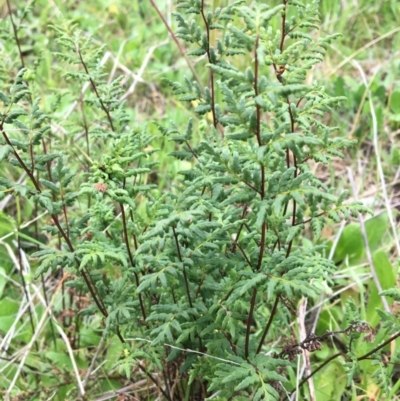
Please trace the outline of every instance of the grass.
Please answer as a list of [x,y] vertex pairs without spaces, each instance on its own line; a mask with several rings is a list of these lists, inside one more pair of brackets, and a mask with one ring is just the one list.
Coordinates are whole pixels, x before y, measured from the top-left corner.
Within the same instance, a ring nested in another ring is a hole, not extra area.
[[[398,314],[398,305],[378,295],[378,290],[396,286],[400,252],[397,225],[400,202],[398,137],[400,125],[399,53],[400,45],[400,10],[396,1],[343,0],[335,2],[322,2],[323,35],[341,31],[342,37],[332,45],[327,59],[312,72],[312,79],[326,86],[333,95],[346,95],[347,101],[333,116],[332,124],[339,126],[339,135],[358,139],[358,146],[349,152],[345,160],[337,160],[328,171],[319,171],[327,182],[335,182],[350,190],[353,198],[361,200],[374,209],[376,216],[368,221],[357,221],[347,226],[333,226],[326,230],[323,240],[328,246],[327,251],[339,266],[331,296],[322,298],[317,307],[309,309],[304,304],[304,312],[318,332],[340,328],[338,322],[348,298],[352,297],[363,318],[375,326],[380,322],[374,308],[388,309]],[[35,232],[35,220],[47,221],[47,215],[36,216],[33,206],[19,199],[15,203],[8,196],[0,202],[0,348],[0,398],[18,400],[76,399],[76,387],[81,388],[91,400],[124,399],[158,399],[157,388],[135,367],[118,365],[123,350],[116,338],[103,339],[101,318],[77,319],[69,304],[70,294],[58,274],[46,277],[43,282],[33,280],[31,261],[26,256],[30,248],[36,247],[39,233]],[[66,19],[76,22],[85,35],[93,35],[97,45],[104,46],[103,61],[108,68],[110,80],[122,75],[131,120],[139,125],[147,124],[147,129],[156,136],[153,146],[160,149],[159,156],[160,167],[151,178],[162,188],[173,180],[181,165],[172,163],[168,155],[172,148],[158,132],[152,121],[173,121],[178,125],[185,124],[192,113],[176,100],[161,81],[162,76],[175,81],[190,73],[188,66],[151,3],[146,1],[109,0],[81,1],[39,0],[31,4],[31,12],[23,16],[24,1],[12,6],[27,67],[35,71],[35,88],[45,110],[50,110],[57,104],[68,132],[54,127],[66,157],[77,160],[77,169],[83,168],[87,157],[96,159],[104,147],[100,142],[88,150],[80,139],[83,128],[79,126],[80,106],[78,101],[67,94],[70,84],[62,73],[63,67],[54,57],[54,36],[48,23]],[[339,363],[334,362],[314,377],[318,400],[339,400],[346,383],[345,372]],[[379,386],[372,376],[375,370],[366,363],[364,375],[358,389],[367,399],[378,400]],[[8,45],[1,49],[5,69],[13,78],[18,61],[17,47]],[[173,17],[174,1],[156,2],[169,25],[175,26]],[[19,170],[0,165],[0,174],[22,182],[26,179]],[[396,399],[400,381],[394,367],[392,399]],[[1,1],[0,14],[9,19],[7,1]],[[75,94],[86,89],[84,83],[73,89]],[[79,302],[82,307],[89,301],[80,293]],[[222,4],[223,0],[213,0],[213,7]],[[390,353],[398,349],[398,344],[393,344]],[[130,371],[131,381],[126,378],[126,370]],[[325,349],[324,353],[333,354],[333,349]],[[362,345],[363,351],[368,352],[368,345]],[[333,375],[338,378],[334,384],[331,379]],[[383,340],[378,331],[377,341]]]

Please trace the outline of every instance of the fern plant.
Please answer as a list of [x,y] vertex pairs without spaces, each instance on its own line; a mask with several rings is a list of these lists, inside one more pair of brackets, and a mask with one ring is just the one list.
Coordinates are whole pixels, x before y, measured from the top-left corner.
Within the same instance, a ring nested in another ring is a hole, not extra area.
[[[314,300],[330,284],[335,265],[323,256],[323,248],[316,244],[327,221],[339,222],[368,211],[361,203],[346,203],[347,193],[336,195],[337,191],[320,180],[309,167],[311,161],[327,164],[353,144],[326,124],[326,116],[343,98],[328,96],[322,86],[306,84],[308,73],[323,57],[335,35],[316,38],[319,25],[318,0],[308,4],[295,0],[284,0],[275,8],[254,1],[251,6],[240,0],[212,10],[201,0],[177,1],[177,37],[187,42],[189,55],[202,58],[198,63],[206,69],[206,84],[189,76],[182,82],[166,81],[180,101],[186,102],[193,115],[186,127],[156,122],[162,136],[174,143],[172,157],[186,165],[169,189],[157,189],[148,176],[157,166],[154,139],[144,128],[132,128],[125,102],[121,102],[121,79],[108,84],[99,48],[73,24],[57,22],[50,26],[60,70],[77,102],[64,119],[49,109],[61,110],[64,93],[54,93],[47,115],[41,100],[37,97],[33,70],[21,69],[11,87],[0,92],[3,108],[0,115],[1,146],[0,157],[29,178],[23,185],[8,177],[0,177],[1,195],[13,193],[48,214],[50,220],[40,228],[58,241],[43,244],[31,257],[37,264],[36,276],[61,270],[71,293],[70,308],[78,305],[79,294],[90,292],[92,304],[80,311],[79,318],[101,314],[104,326],[103,336],[115,334],[124,345],[126,352],[118,364],[130,379],[134,365],[155,385],[164,399],[273,400],[282,400],[297,389],[293,377],[298,354],[320,350],[324,340],[336,333],[348,336],[350,345],[344,353],[350,383],[358,373],[358,362],[370,356],[357,357],[350,344],[363,333],[372,336],[372,329],[358,317],[350,302],[346,329],[317,336],[311,331],[305,339],[293,338],[298,304],[303,299]],[[388,394],[392,392],[382,365],[376,374]],[[75,157],[80,157],[80,169],[71,168]],[[78,156],[69,150],[77,143]]]
[[[307,31],[318,28],[318,3],[284,2],[273,9],[259,3],[250,8],[239,1],[210,12],[201,1],[180,1],[177,36],[193,46],[188,54],[206,57],[209,74],[207,87],[187,78],[184,83],[168,82],[180,100],[195,104],[194,113],[203,118],[200,142],[193,144],[194,121],[189,121],[185,131],[175,126],[160,127],[161,132],[180,146],[172,155],[193,162],[193,167],[180,172],[181,177],[173,193],[166,195],[165,205],[156,216],[156,223],[142,236],[135,256],[143,272],[150,268],[152,273],[143,275],[137,293],[151,293],[156,301],[147,320],[155,328],[149,327],[151,346],[173,343],[184,349],[196,350],[214,357],[202,358],[197,354],[186,355],[185,370],[190,366],[189,382],[206,396],[215,391],[221,400],[240,395],[254,399],[280,399],[284,395],[288,368],[301,347],[292,347],[290,352],[279,352],[273,341],[283,334],[289,340],[297,303],[302,297],[317,298],[335,266],[322,256],[319,248],[305,245],[302,240],[307,223],[318,240],[326,220],[340,221],[367,210],[360,204],[345,205],[346,192],[338,196],[311,172],[308,161],[327,163],[353,143],[335,135],[335,128],[324,125],[324,115],[342,99],[329,97],[322,87],[304,85],[305,77],[312,66],[321,61],[332,36],[315,40]],[[319,349],[316,339],[302,344],[304,349]],[[168,355],[168,361],[183,355],[176,350]],[[280,29],[274,29],[273,18],[281,18]],[[251,58],[253,64],[243,67],[242,60]]]

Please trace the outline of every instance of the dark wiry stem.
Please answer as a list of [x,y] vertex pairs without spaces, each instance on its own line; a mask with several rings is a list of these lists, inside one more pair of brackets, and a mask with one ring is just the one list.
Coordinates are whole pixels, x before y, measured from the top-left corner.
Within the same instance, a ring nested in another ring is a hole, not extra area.
[[[213,72],[210,68],[210,81],[211,103],[211,110],[213,118],[213,124],[215,128],[217,127],[217,123],[218,123],[216,116],[215,107],[215,95],[214,76]],[[210,64],[214,64],[213,63],[211,56],[210,45],[210,30],[206,15],[205,16],[204,9],[204,0],[202,0],[201,5],[201,14],[206,28],[207,42],[207,48],[205,49],[207,54],[208,60]]]
[[[330,357],[319,366],[312,372],[307,376],[299,383],[298,388],[299,388],[303,385],[313,376],[320,370],[329,363],[333,360],[342,355],[346,355],[344,353],[340,352],[336,354],[335,354]],[[297,390],[295,390],[290,394],[292,394]]]
[[279,47],[282,54],[286,32],[285,33],[286,16],[286,9],[288,1],[289,0],[283,0],[283,3],[285,7],[283,10],[282,20],[281,29],[282,30],[281,35],[281,41]]
[[172,38],[176,44],[182,56],[183,56],[187,63],[194,77],[200,85],[201,81],[196,72],[192,64],[188,58],[185,50],[182,46],[178,40],[178,39],[173,31],[169,25],[163,14],[158,7],[154,1],[155,0],[150,0],[150,2],[154,8],[164,24]]
[[384,347],[393,341],[397,338],[400,337],[400,332],[399,332],[395,334],[383,343],[375,348],[369,352],[360,357],[357,358],[358,361],[364,360],[368,358],[368,357],[372,355],[376,352]]
[[263,344],[268,333],[274,317],[276,312],[277,308],[280,298],[281,297],[277,296],[274,303],[273,307],[271,311],[269,319],[263,333],[262,337],[261,337],[257,351],[258,354],[261,350]]
[[[245,355],[247,359],[249,351],[250,332],[250,328],[253,317],[256,298],[257,292],[257,288],[254,288],[250,306],[249,317],[248,315],[247,323],[245,345]],[[264,221],[261,228],[261,232],[260,247],[257,265],[257,271],[260,271],[264,254],[267,228],[267,223]],[[254,79],[254,87],[255,97],[259,96],[258,95],[258,75],[259,65],[257,52],[259,43],[259,36],[257,35],[255,43],[255,56]],[[256,134],[258,145],[262,147],[261,132],[261,109],[259,105],[256,105]],[[263,201],[265,194],[265,167],[261,163],[261,185],[260,196]]]
[[191,308],[193,307],[190,295],[189,285],[188,278],[187,278],[185,266],[184,266],[179,243],[176,232],[174,227],[172,228],[177,250],[179,260],[182,264],[183,273],[186,290],[189,304]]
[[85,62],[84,62],[82,54],[78,46],[77,45],[76,51],[79,57],[81,63],[89,79],[89,81],[93,90],[94,91],[96,96],[100,103],[100,105],[102,109],[105,113],[106,115],[112,131],[115,132],[115,130],[112,119],[110,113],[108,109],[105,105],[101,98],[96,85],[90,75],[89,71]]
[[[124,238],[127,249],[129,260],[132,267],[135,267],[135,264],[131,250],[129,242],[127,227],[126,215],[125,214],[124,205],[120,202],[121,213],[123,226]],[[139,301],[143,319],[146,320],[146,314],[143,301],[141,294],[138,294]],[[134,273],[136,286],[138,287],[139,285],[139,279],[138,275],[135,271]]]
[[[255,56],[254,78],[254,87],[255,97],[259,96],[258,95],[258,80],[259,66],[258,57],[257,53],[259,44],[259,36],[257,35],[255,43],[255,52],[254,56]],[[262,146],[261,135],[261,110],[260,106],[256,103],[256,121],[257,119],[256,131],[257,141],[259,146]]]
[[26,67],[25,66],[24,60],[21,48],[20,43],[18,36],[17,28],[13,19],[11,6],[9,0],[6,0],[7,7],[10,18],[11,23],[12,25],[14,36],[17,46],[22,68]]
[[255,289],[254,287],[252,297],[250,304],[250,308],[249,315],[247,321],[246,333],[245,346],[245,358],[247,359],[249,355],[249,342],[251,325],[253,317],[254,310],[257,292],[257,291],[256,287]]
[[295,226],[308,223],[309,222],[313,219],[317,217],[320,217],[328,213],[327,211],[324,211],[310,218],[300,222],[298,222],[292,225]]
[[148,372],[146,368],[142,366],[140,361],[138,361],[138,365],[141,371],[142,370],[148,377],[162,393],[165,398],[170,401],[171,401],[170,395],[159,385],[157,380]]
[[252,265],[249,259],[241,245],[238,243],[236,243],[236,244],[243,255],[246,261],[251,268],[252,266]]

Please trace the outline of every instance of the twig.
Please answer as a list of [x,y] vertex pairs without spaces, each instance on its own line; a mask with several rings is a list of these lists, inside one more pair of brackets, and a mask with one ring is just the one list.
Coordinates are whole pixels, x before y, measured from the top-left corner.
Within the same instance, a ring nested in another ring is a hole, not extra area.
[[99,354],[102,349],[104,342],[104,336],[102,336],[100,341],[97,347],[96,346],[96,350],[89,367],[82,383],[83,388],[84,387],[86,386],[91,374],[92,374],[97,358]]
[[[205,50],[206,51],[208,60],[210,64],[214,64],[213,63],[211,56],[210,45],[211,36],[210,38],[210,28],[204,10],[204,0],[201,0],[201,4],[200,8],[202,17],[206,30],[207,42],[207,46]],[[214,73],[212,69],[210,69],[209,72],[210,81],[211,103],[211,110],[213,118],[213,124],[215,128],[217,127],[217,123],[218,123],[216,116],[215,107],[215,90],[214,77]]]
[[279,296],[276,296],[274,304],[272,310],[271,310],[269,319],[263,333],[262,337],[261,337],[257,351],[258,354],[261,350],[263,344],[268,333],[274,317],[276,312],[277,308],[280,298]]
[[312,372],[300,382],[297,388],[298,389],[293,390],[292,394],[294,393],[314,375],[320,370],[334,359],[335,359],[339,356],[344,355],[342,352],[338,352],[340,353],[335,354],[326,360]]
[[[307,380],[309,391],[310,401],[315,401],[316,397],[315,388],[311,373],[310,353],[308,350],[304,350],[303,354],[303,358],[306,372],[309,379]],[[305,324],[305,314],[307,307],[307,298],[303,298],[300,303],[299,308],[298,318],[300,333],[300,338],[306,338],[307,334]]]
[[11,393],[21,372],[27,358],[33,345],[36,341],[44,326],[49,314],[51,314],[51,308],[54,302],[56,297],[62,286],[62,282],[70,275],[66,273],[56,289],[50,302],[44,311],[41,319],[36,326],[36,330],[31,339],[24,349],[22,358],[11,382],[6,392],[6,397],[5,401],[11,401]]
[[[382,292],[383,288],[382,287],[376,270],[371,251],[364,222],[364,220],[360,214],[359,219],[361,232],[363,237],[366,254],[374,282],[378,291],[378,292]],[[357,189],[354,180],[353,174],[351,168],[347,168],[349,178],[353,191],[353,195],[356,200],[357,198]],[[390,312],[390,308],[385,296],[381,295],[381,299],[384,309],[388,312]]]
[[359,63],[354,60],[350,62],[359,70],[359,71],[366,89],[368,92],[368,98],[370,106],[370,111],[372,122],[373,143],[376,156],[377,166],[379,177],[381,182],[382,192],[385,202],[385,204],[396,245],[398,258],[400,256],[400,242],[398,237],[396,224],[394,220],[392,210],[387,192],[385,178],[380,155],[378,133],[378,126],[376,114],[372,94],[370,90],[370,84],[368,84],[365,73]]
[[354,59],[357,55],[361,53],[368,48],[372,46],[382,40],[387,38],[387,37],[391,36],[400,31],[400,27],[398,27],[380,36],[369,42],[351,54],[351,55],[347,57],[340,63],[331,71],[326,75],[326,79],[328,79],[338,71],[346,64]]
[[187,62],[188,66],[191,71],[193,75],[193,76],[198,83],[202,83],[196,72],[188,57],[187,57],[185,49],[183,48],[175,34],[162,13],[154,1],[155,0],[150,0],[150,2],[154,8],[164,24],[172,38],[176,44],[181,54]]
[[78,386],[81,397],[82,395],[83,397],[85,393],[84,386],[80,377],[79,373],[70,343],[66,334],[62,328],[61,329],[60,325],[55,322],[55,326],[63,340],[66,346],[71,362],[76,379]]
[[17,46],[22,68],[26,67],[25,66],[24,60],[21,48],[20,43],[18,36],[18,31],[13,19],[11,6],[9,0],[6,0],[7,7],[10,18],[11,23],[13,30],[14,36]]
[[245,358],[247,359],[249,356],[249,350],[250,334],[251,324],[253,319],[253,315],[254,311],[256,298],[257,294],[257,289],[258,288],[254,287],[251,300],[250,303],[250,309],[249,314],[247,320],[246,327],[245,348]]
[[150,60],[153,53],[157,48],[162,46],[168,43],[167,41],[163,41],[163,42],[157,45],[153,46],[150,47],[144,59],[140,68],[135,77],[133,82],[127,91],[120,99],[122,101],[129,97],[130,95],[134,93],[137,84],[140,80]]
[[357,358],[358,361],[364,360],[368,358],[376,352],[383,348],[390,343],[400,337],[400,332],[398,332],[391,337],[380,345],[375,348],[369,352],[360,357]]
[[[135,267],[135,263],[133,257],[130,246],[127,228],[127,221],[125,213],[124,205],[121,203],[119,203],[121,211],[122,221],[123,225],[124,241],[127,248],[128,255],[130,263],[132,267]],[[139,301],[142,315],[144,321],[146,321],[146,313],[142,297],[142,296],[139,292],[138,297]],[[139,285],[139,278],[138,273],[134,272],[134,273],[135,280],[137,288]]]
[[[183,348],[179,347],[169,344],[164,343],[163,345],[172,349],[180,350],[181,351],[200,355],[205,356],[205,357],[217,360],[231,364],[239,366],[241,366],[241,364],[230,360],[217,357],[198,351],[186,348]],[[125,340],[130,341],[141,341],[146,342],[151,344],[152,342],[151,340],[140,338],[128,338]]]
[[179,261],[181,262],[182,266],[183,273],[185,286],[189,304],[192,309],[193,306],[190,294],[188,278],[186,273],[186,269],[184,264],[183,261],[180,249],[180,247],[176,232],[174,227],[172,227],[174,239],[176,244]]
[[80,49],[78,45],[76,45],[76,52],[84,69],[89,81],[92,88],[95,93],[96,96],[99,101],[101,107],[105,114],[110,125],[111,130],[115,133],[115,129],[109,110],[104,103],[98,91],[97,86],[91,77],[87,66]]

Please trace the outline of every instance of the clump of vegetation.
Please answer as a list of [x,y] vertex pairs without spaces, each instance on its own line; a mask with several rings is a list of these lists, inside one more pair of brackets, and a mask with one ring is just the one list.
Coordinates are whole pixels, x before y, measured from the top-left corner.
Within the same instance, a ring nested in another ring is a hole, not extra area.
[[[3,71],[0,160],[10,168],[0,179],[1,198],[12,195],[16,204],[7,213],[16,215],[17,250],[22,282],[26,288],[23,266],[28,256],[36,279],[41,278],[46,295],[51,289],[45,277],[61,277],[52,296],[44,299],[40,314],[29,301],[31,339],[24,339],[28,351],[16,367],[4,365],[9,383],[4,392],[6,398],[45,399],[54,389],[59,399],[84,397],[94,367],[83,352],[74,356],[74,350],[98,345],[94,362],[107,339],[115,338],[108,352],[104,378],[95,386],[98,392],[114,389],[121,377],[107,374],[115,368],[129,381],[142,383],[131,388],[138,399],[193,400],[197,399],[234,400],[286,400],[296,393],[302,398],[323,400],[323,396],[352,398],[360,372],[371,372],[373,357],[375,381],[387,397],[397,389],[390,379],[391,370],[379,353],[398,336],[400,322],[388,310],[378,312],[383,324],[378,343],[366,350],[359,344],[376,341],[372,322],[362,320],[356,303],[349,296],[339,327],[311,328],[304,315],[307,306],[317,305],[322,293],[329,293],[336,266],[320,240],[324,227],[370,212],[361,202],[348,202],[349,195],[324,182],[310,166],[316,162],[326,166],[357,143],[338,134],[338,128],[329,125],[329,116],[345,97],[329,95],[321,84],[306,82],[309,71],[323,60],[329,45],[338,35],[317,36],[320,25],[318,1],[284,0],[276,6],[234,0],[224,7],[207,7],[203,0],[178,1],[176,37],[187,43],[187,55],[201,58],[195,69],[207,72],[177,81],[167,78],[163,81],[193,117],[185,122],[148,122],[148,126],[132,125],[130,107],[124,99],[124,76],[108,82],[107,64],[101,61],[105,50],[80,30],[78,24],[59,21],[48,26],[58,63],[55,72],[69,87],[50,90],[49,99],[40,99],[35,68],[24,68],[24,57],[14,19],[3,37],[17,49],[13,67]],[[47,316],[52,324],[48,336],[53,343],[46,357],[61,364],[63,352],[68,352],[74,375],[66,376],[62,387],[49,377],[44,391],[40,384],[42,373],[29,363],[28,352],[39,346],[38,337]],[[167,146],[180,169],[175,178],[156,179],[162,152],[156,145]],[[313,379],[326,386],[318,371],[339,372],[346,378],[338,383],[341,391],[315,389]],[[25,222],[20,210],[25,208],[47,217],[35,222],[34,231],[27,235],[21,230]],[[75,99],[74,107],[61,117],[65,99]],[[307,370],[302,376],[297,364],[303,356]],[[397,290],[386,290],[385,294],[400,299]],[[22,66],[14,79],[9,78],[19,62]],[[326,350],[319,362],[313,352]],[[27,379],[30,383],[26,393],[20,391]],[[88,372],[82,381],[79,368]],[[123,355],[110,356],[118,348]],[[22,243],[28,237],[31,249]],[[56,295],[63,293],[61,305]]]

